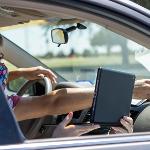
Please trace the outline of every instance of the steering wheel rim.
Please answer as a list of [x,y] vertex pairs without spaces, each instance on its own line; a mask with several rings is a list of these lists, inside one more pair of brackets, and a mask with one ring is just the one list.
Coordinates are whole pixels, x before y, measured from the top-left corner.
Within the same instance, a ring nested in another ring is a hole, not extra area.
[[24,83],[20,88],[17,93],[18,96],[23,96],[23,95],[29,87],[38,81],[42,79],[43,79],[43,80],[45,84],[45,94],[47,94],[51,92],[52,90],[52,84],[49,78],[47,77],[42,77],[44,78],[33,80],[29,80]]
[[[45,119],[45,117],[41,117],[43,118],[36,119],[32,125],[32,126],[27,132],[25,136],[29,139],[31,139],[35,138],[41,127]],[[39,79],[37,80],[29,80],[24,83],[22,87],[18,90],[17,95],[19,96],[23,96],[23,95],[29,87],[38,81],[39,81]],[[45,94],[47,94],[51,92],[52,92],[52,84],[49,78],[45,77],[41,78],[40,81],[42,78],[45,84]]]

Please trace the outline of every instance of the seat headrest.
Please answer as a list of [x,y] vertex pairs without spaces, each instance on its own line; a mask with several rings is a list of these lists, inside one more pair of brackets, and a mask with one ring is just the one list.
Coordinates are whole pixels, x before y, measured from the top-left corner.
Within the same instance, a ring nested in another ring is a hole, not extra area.
[[150,105],[147,105],[139,114],[136,119],[134,125],[134,132],[150,132]]

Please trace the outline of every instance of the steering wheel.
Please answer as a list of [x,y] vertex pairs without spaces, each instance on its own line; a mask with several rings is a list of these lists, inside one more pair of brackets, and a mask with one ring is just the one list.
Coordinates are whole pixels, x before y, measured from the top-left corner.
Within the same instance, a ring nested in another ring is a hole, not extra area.
[[[45,119],[45,117],[41,117],[43,118],[35,119],[34,120],[32,124],[32,127],[27,131],[25,135],[28,139],[32,139],[35,138],[39,131]],[[25,82],[22,87],[18,90],[17,95],[19,96],[23,96],[23,95],[29,87],[38,81],[39,81],[39,79],[37,80],[30,80]],[[43,77],[42,80],[44,81],[45,87],[45,94],[47,94],[51,92],[52,90],[52,84],[49,78],[45,77]]]
[[[38,81],[40,80],[38,79],[36,80],[29,80],[25,82],[22,86],[22,88],[21,86],[17,93],[18,96],[23,96],[23,94],[27,91],[25,90],[29,89],[29,87]],[[52,90],[52,85],[50,79],[46,77],[44,77],[40,79],[41,80],[42,79],[44,81],[45,85],[45,94],[47,94],[51,92]]]

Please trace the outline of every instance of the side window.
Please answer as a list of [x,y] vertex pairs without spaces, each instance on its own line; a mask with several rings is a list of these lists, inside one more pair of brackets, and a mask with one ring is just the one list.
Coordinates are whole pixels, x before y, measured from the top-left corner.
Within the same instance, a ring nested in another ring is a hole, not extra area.
[[[52,26],[47,25],[45,26],[39,25],[32,27],[29,26],[21,30],[17,29],[14,33],[19,35],[19,37],[14,39],[10,37],[13,36],[14,32],[10,33],[5,33],[6,37],[11,40],[30,54],[38,59],[43,63],[60,75],[65,79],[72,82],[82,82],[91,84],[95,84],[96,74],[98,67],[102,67],[132,73],[136,75],[136,79],[146,78],[150,78],[150,70],[149,59],[150,51],[143,46],[138,44],[133,41],[107,29],[107,28],[91,22],[82,22],[88,28],[84,30],[76,30],[69,33],[69,38],[67,44],[63,44],[58,47],[58,45],[52,42],[51,35],[51,30],[55,28],[61,28],[65,29],[72,26],[69,23],[68,25]],[[28,33],[26,39],[24,32]],[[37,44],[32,44],[34,40]],[[23,43],[21,42],[26,40],[27,41]],[[36,34],[31,34],[34,32]]]
[[[17,92],[20,88],[20,87],[24,86],[23,85],[27,80],[23,78],[18,78],[16,79],[11,81],[7,84],[7,88],[9,92],[17,93]],[[9,72],[14,70],[18,68],[17,67],[10,63],[11,62],[5,61],[5,63],[9,71]],[[29,95],[33,95],[33,89],[31,86],[26,92],[25,94]]]
[[[102,67],[121,71],[136,74],[136,79],[145,78],[150,78],[149,70],[149,50],[142,46],[116,33],[111,31],[106,28],[94,23],[84,22],[84,25],[88,28],[85,30],[76,30],[69,33],[69,39],[67,44],[62,45],[59,47],[55,44],[49,42],[51,41],[50,36],[51,38],[50,32],[47,32],[47,36],[44,37],[49,39],[47,45],[51,45],[47,51],[43,54],[43,51],[38,51],[39,53],[37,58],[45,64],[54,70],[59,74],[60,74],[66,79],[70,81],[81,82],[85,82],[85,81],[89,82],[93,84],[95,83],[97,68]],[[68,28],[65,26],[61,28]],[[52,49],[52,45],[54,48]],[[44,30],[44,28],[41,29]],[[40,48],[40,42],[39,45]]]

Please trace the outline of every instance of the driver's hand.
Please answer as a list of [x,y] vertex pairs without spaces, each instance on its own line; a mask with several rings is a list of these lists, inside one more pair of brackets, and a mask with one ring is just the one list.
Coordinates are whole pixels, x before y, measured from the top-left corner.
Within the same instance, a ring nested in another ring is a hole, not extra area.
[[133,131],[133,119],[131,117],[125,116],[124,117],[120,119],[120,123],[121,123],[123,127],[112,127],[109,133],[112,134],[127,133],[132,133]]
[[56,80],[57,76],[49,69],[47,69],[41,66],[39,66],[37,67],[23,68],[19,68],[19,72],[20,70],[22,72],[22,76],[27,79],[30,80],[40,79],[45,76],[49,78],[52,82],[56,83]]
[[150,99],[150,79],[142,79],[140,80],[136,80],[134,87],[133,96],[133,98],[140,99]]
[[73,115],[73,112],[70,112],[65,118],[56,128],[53,133],[52,137],[66,137],[79,136],[83,134],[87,133],[95,129],[97,129],[101,127],[98,125],[94,125],[88,124],[90,125],[86,124],[88,125],[68,125],[72,119]]

